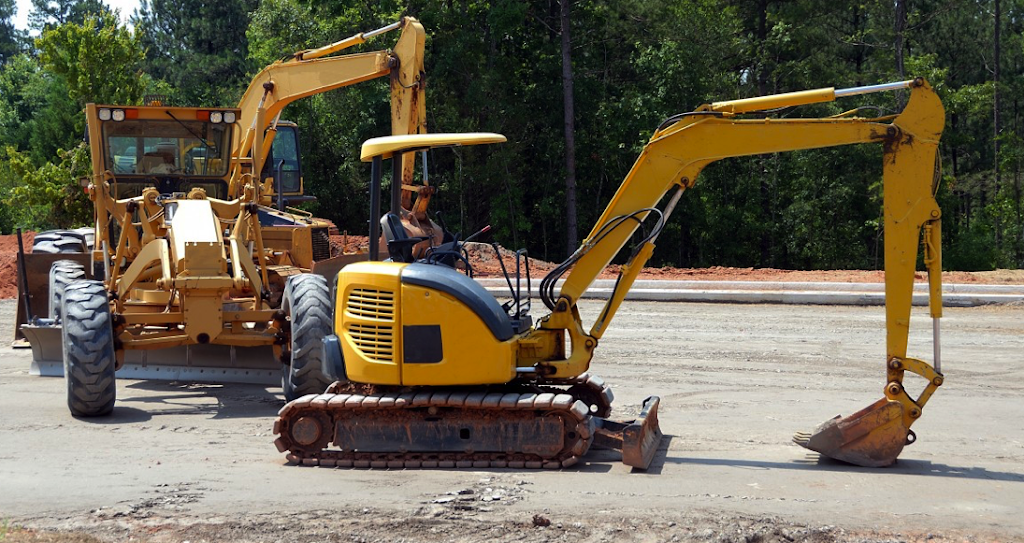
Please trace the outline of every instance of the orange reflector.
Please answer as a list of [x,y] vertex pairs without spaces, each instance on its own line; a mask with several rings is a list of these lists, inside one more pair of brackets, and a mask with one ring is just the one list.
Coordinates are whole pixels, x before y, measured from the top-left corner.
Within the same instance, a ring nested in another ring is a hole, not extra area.
[[209,121],[210,117],[210,111],[200,110],[196,112],[196,119],[200,121]]
[[125,118],[128,119],[138,119],[139,115],[139,111],[136,109],[125,109]]

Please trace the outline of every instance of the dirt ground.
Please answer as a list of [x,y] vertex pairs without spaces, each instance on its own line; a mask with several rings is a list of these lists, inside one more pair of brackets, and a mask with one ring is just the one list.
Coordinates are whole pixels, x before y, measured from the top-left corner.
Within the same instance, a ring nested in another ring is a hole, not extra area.
[[[63,379],[28,376],[29,351],[0,349],[0,541],[81,543],[142,541],[163,542],[582,542],[1003,542],[1024,540],[1024,365],[1024,305],[947,308],[943,324],[944,385],[932,398],[914,429],[919,437],[890,469],[866,469],[823,459],[793,444],[789,437],[839,413],[848,414],[879,398],[884,381],[884,317],[882,308],[626,302],[599,346],[592,369],[616,389],[616,417],[629,418],[647,394],[661,395],[660,422],[666,436],[649,472],[630,471],[610,451],[592,451],[581,465],[558,471],[474,470],[357,470],[290,466],[274,447],[270,424],[283,402],[279,387],[119,380],[115,413],[105,419],[73,419],[67,412]],[[912,316],[911,355],[932,360],[930,320],[922,307]],[[0,300],[0,338],[11,338],[15,302]],[[600,302],[581,303],[585,323],[593,322]]]
[[[848,282],[884,282],[884,272],[876,270],[826,270],[806,271],[763,268],[734,268],[717,266],[708,268],[693,269],[681,268],[646,268],[640,275],[640,279],[665,279],[727,281]],[[16,235],[0,236],[0,299],[17,297],[16,255],[18,250]],[[1024,284],[1024,270],[996,270],[984,272],[943,272],[943,281],[947,284]],[[501,277],[501,268],[493,249],[488,245],[481,243],[469,243],[468,251],[475,273],[480,277]],[[333,253],[367,251],[368,243],[366,236],[349,236],[335,235],[331,240]],[[539,278],[554,267],[553,263],[530,259],[532,277]],[[502,255],[507,267],[514,269],[514,253],[502,248]],[[601,277],[612,278],[618,273],[618,266],[610,266]],[[26,232],[23,238],[27,250],[31,247],[34,233]],[[926,281],[926,274],[918,273],[917,281]]]

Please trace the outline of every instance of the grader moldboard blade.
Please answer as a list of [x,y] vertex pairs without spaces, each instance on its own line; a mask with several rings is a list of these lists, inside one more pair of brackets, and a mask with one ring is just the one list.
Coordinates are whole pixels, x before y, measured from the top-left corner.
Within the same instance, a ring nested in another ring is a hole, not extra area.
[[621,422],[604,419],[599,419],[599,427],[595,435],[595,446],[622,451],[622,463],[643,470],[648,468],[663,438],[663,434],[660,429],[657,412],[661,397],[651,396],[644,400],[640,413],[635,420],[627,422]]
[[884,467],[894,463],[904,447],[914,441],[915,436],[905,422],[903,405],[898,401],[882,398],[869,406],[845,418],[838,416],[825,422],[816,428],[813,434],[797,433],[792,440],[797,444],[831,458],[852,464],[867,467]]

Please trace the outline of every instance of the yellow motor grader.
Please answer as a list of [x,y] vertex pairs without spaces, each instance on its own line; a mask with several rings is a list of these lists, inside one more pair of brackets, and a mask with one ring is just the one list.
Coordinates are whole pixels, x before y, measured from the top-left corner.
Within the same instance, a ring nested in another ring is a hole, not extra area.
[[[275,205],[289,189],[280,166],[262,167],[274,157],[272,146],[282,108],[299,98],[390,75],[393,134],[412,134],[425,130],[423,54],[424,30],[415,19],[405,18],[397,23],[314,50],[298,52],[263,69],[236,108],[169,107],[157,102],[142,106],[88,104],[85,109],[93,172],[85,187],[94,206],[93,228],[37,235],[33,252],[20,254],[21,287],[17,330],[33,349],[32,373],[67,376],[69,409],[77,417],[109,414],[115,398],[114,377],[274,384],[281,382],[288,397],[321,390],[329,383],[300,378],[304,367],[318,364],[318,352],[291,353],[293,331],[288,317],[297,306],[308,312],[330,301],[310,296],[310,282],[322,282],[349,262],[368,258],[364,253],[331,258],[328,225],[296,210],[286,211]],[[409,155],[401,186],[408,194],[407,226],[413,236],[424,232],[408,222],[413,208],[424,208],[432,191],[411,181],[414,155]],[[395,49],[333,57],[328,56],[378,34],[400,28],[402,32]]]

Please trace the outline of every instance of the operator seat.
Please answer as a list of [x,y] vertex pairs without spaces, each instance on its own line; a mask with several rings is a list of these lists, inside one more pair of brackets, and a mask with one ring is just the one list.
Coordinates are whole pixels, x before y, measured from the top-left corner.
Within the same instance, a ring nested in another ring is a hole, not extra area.
[[[385,238],[391,262],[410,263],[415,261],[413,254],[413,246],[421,242],[426,238],[408,236],[402,223],[399,216],[393,212],[389,212],[381,218],[380,223],[382,228],[382,232]],[[376,242],[371,239],[371,243]]]

